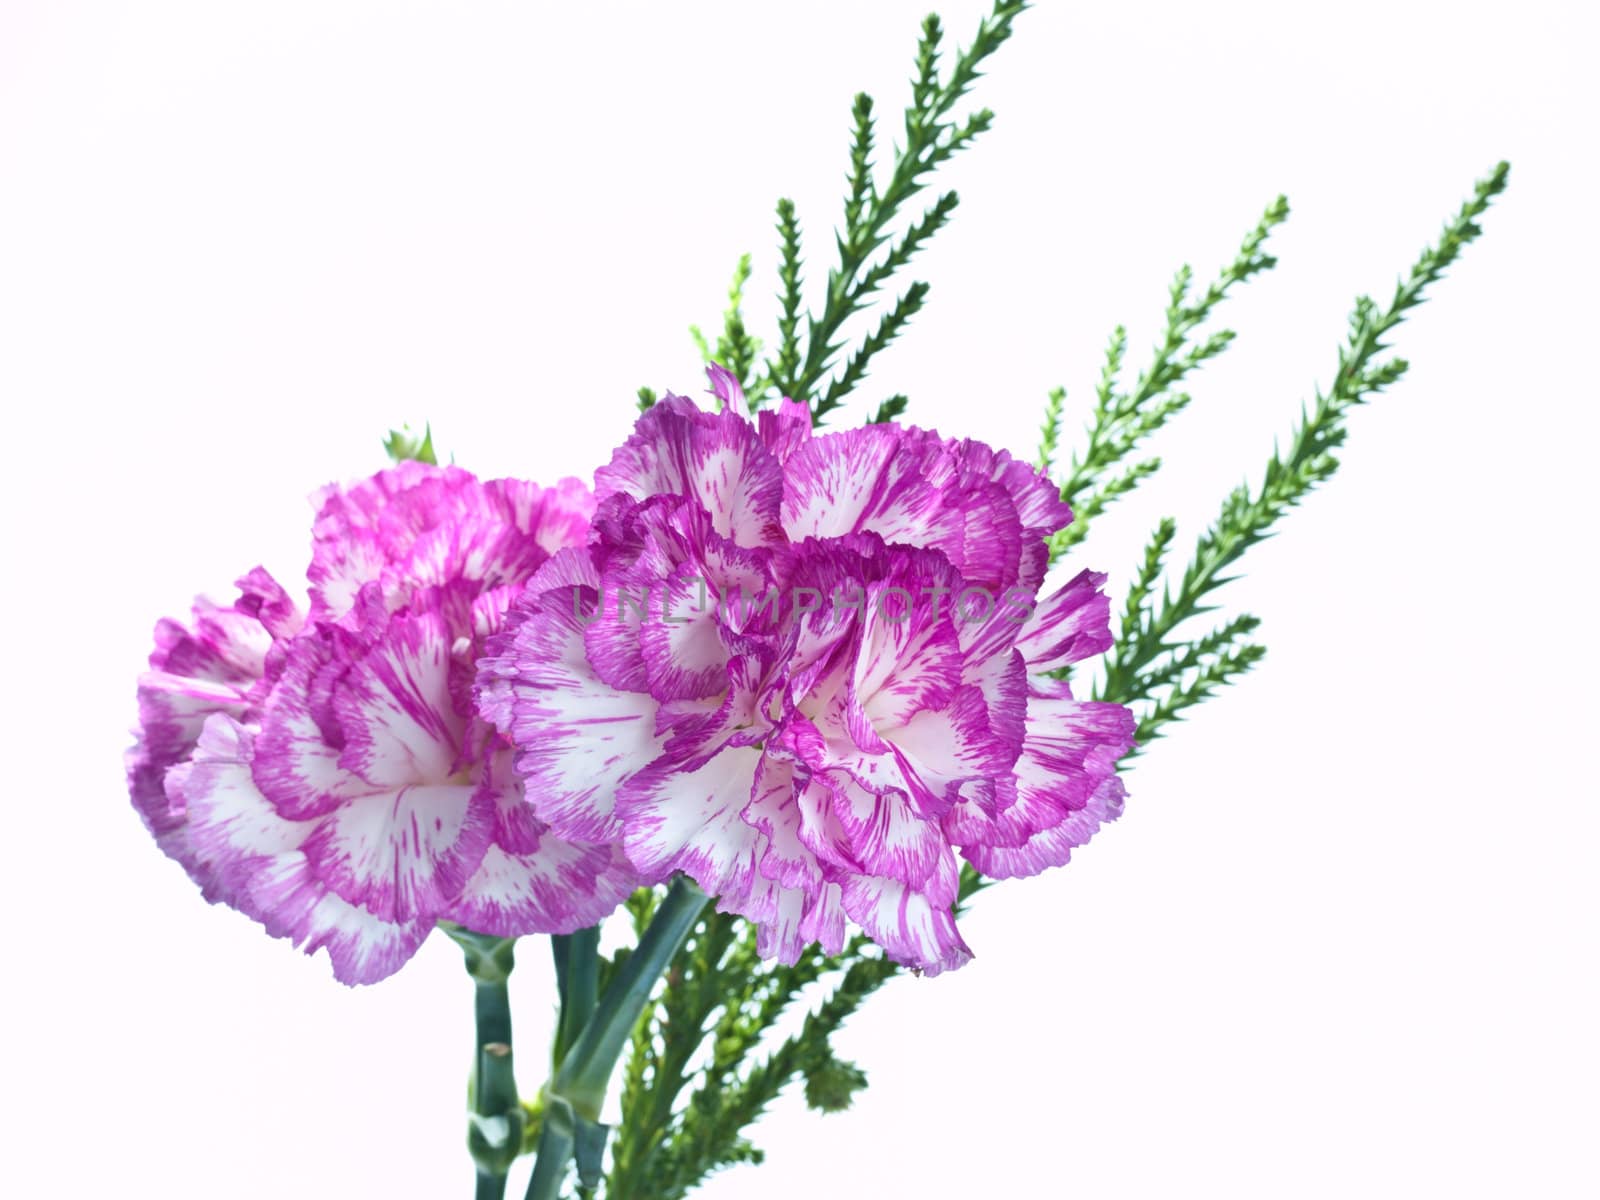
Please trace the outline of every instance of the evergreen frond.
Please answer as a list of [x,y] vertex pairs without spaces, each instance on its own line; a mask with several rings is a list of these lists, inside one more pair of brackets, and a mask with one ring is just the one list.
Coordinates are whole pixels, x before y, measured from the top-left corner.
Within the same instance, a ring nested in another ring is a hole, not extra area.
[[1190,404],[1190,396],[1177,387],[1187,375],[1224,351],[1234,338],[1233,331],[1221,328],[1202,338],[1198,333],[1233,287],[1274,266],[1277,260],[1263,249],[1273,229],[1287,218],[1289,210],[1286,197],[1278,196],[1244,239],[1236,256],[1198,298],[1191,299],[1192,270],[1186,265],[1179,269],[1170,286],[1163,333],[1154,350],[1151,362],[1139,373],[1130,391],[1118,387],[1127,353],[1127,330],[1119,325],[1109,339],[1085,449],[1075,455],[1062,485],[1061,496],[1074,510],[1074,523],[1051,539],[1051,561],[1085,537],[1091,521],[1117,499],[1131,491],[1160,466],[1158,459],[1131,473],[1113,470],[1142,443]]

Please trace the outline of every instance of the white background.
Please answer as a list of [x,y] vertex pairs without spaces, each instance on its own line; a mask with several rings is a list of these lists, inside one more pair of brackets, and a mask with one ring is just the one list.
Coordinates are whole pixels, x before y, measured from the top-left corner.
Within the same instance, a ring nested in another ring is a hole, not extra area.
[[[1105,567],[1120,595],[1146,530],[1171,512],[1189,541],[1327,375],[1354,294],[1384,290],[1497,157],[1513,160],[1512,188],[1451,276],[1396,340],[1415,368],[1403,386],[1354,418],[1345,470],[1250,558],[1228,601],[1265,617],[1266,665],[1139,761],[1126,816],[1063,871],[985,894],[965,927],[978,961],[938,981],[901,979],[872,1000],[840,1040],[873,1078],[852,1114],[818,1119],[791,1096],[754,1131],[769,1164],[719,1177],[704,1196],[1190,1196],[1596,1196],[1597,1040],[1592,479],[1594,472],[1594,30],[1582,4],[1041,4],[979,88],[998,125],[950,175],[964,206],[916,272],[935,286],[926,312],[874,372],[862,401],[906,390],[916,421],[1029,452],[1047,387],[1066,383],[1077,428],[1111,324],[1126,319],[1143,361],[1175,266],[1212,272],[1279,189],[1296,209],[1274,244],[1284,263],[1226,307],[1240,341],[1194,382],[1195,405],[1160,441],[1167,470],[1103,522],[1076,562]],[[848,102],[858,87],[878,95],[890,137],[926,2],[770,4],[76,3],[6,0],[0,7],[0,402],[4,408],[6,846],[2,1193],[13,1196],[453,1196],[471,1186],[461,1140],[470,988],[450,947],[434,939],[396,980],[355,992],[225,909],[208,909],[148,842],[124,797],[120,763],[151,623],[262,562],[285,579],[304,571],[312,488],[375,469],[390,425],[432,420],[439,444],[481,474],[587,475],[627,432],[637,385],[702,389],[685,324],[714,321],[736,255],[757,252],[755,322],[770,332],[775,197],[798,200],[818,281],[843,189]],[[530,939],[515,983],[524,1079],[533,1088],[552,1001],[544,949]],[[966,38],[984,4],[947,0],[951,36]]]

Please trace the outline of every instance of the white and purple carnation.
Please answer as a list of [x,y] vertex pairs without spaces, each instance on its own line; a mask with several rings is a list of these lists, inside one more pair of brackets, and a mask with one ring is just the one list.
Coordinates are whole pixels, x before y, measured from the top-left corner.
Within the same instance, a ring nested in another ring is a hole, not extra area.
[[654,405],[596,478],[599,501],[587,545],[559,552],[532,577],[478,664],[479,708],[517,747],[515,766],[537,815],[564,837],[619,842],[647,883],[682,870],[730,910],[759,924],[762,952],[790,962],[811,942],[837,953],[852,920],[897,960],[933,974],[971,958],[953,919],[962,857],[990,877],[1026,876],[1060,864],[1122,808],[1115,765],[1132,743],[1133,719],[1124,707],[1074,699],[1059,670],[1111,644],[1102,577],[1085,572],[1041,600],[1048,536],[1071,519],[1053,484],[1032,468],[982,444],[888,423],[813,437],[807,409],[790,401],[746,421],[736,383],[713,367],[722,412],[708,413],[681,396]]
[[537,819],[513,771],[509,743],[472,709],[472,687],[480,648],[499,631],[513,596],[550,557],[583,540],[595,502],[586,488],[570,479],[550,490],[517,480],[480,481],[462,469],[407,462],[354,486],[319,493],[307,617],[260,569],[240,581],[245,594],[230,610],[197,603],[192,626],[162,622],[150,671],[140,680],[140,739],[129,756],[130,789],[136,807],[164,850],[183,864],[211,900],[228,903],[309,952],[326,948],[338,979],[348,983],[375,982],[401,967],[441,918],[499,936],[574,931],[603,919],[637,883],[615,843],[566,840]]

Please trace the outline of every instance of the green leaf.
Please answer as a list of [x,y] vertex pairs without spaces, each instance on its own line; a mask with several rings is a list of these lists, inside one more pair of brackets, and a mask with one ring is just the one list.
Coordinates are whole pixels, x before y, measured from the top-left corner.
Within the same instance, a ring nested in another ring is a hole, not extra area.
[[596,1121],[612,1071],[658,978],[666,970],[708,900],[686,876],[676,876],[632,956],[610,977],[593,1013],[559,1064],[553,1083],[554,1091],[572,1104],[575,1115]]

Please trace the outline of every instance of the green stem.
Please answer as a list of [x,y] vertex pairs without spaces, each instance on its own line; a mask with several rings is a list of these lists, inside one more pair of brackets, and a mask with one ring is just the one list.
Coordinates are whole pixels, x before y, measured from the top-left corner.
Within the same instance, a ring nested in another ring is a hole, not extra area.
[[681,875],[674,880],[639,944],[616,972],[588,1022],[559,1065],[554,1082],[555,1097],[569,1102],[577,1116],[597,1122],[608,1082],[617,1061],[655,985],[685,941],[708,899],[690,879]]
[[489,982],[480,979],[476,985],[475,1008],[479,1056],[475,1111],[481,1116],[499,1115],[515,1107],[519,1100],[514,1077],[512,1057],[512,1036],[508,989],[505,979]]
[[476,1173],[475,1193],[475,1200],[504,1200],[507,1182],[506,1174],[489,1174],[480,1169]]
[[574,1137],[574,1128],[570,1108],[557,1097],[547,1097],[542,1118],[533,1171],[526,1194],[526,1200],[558,1200],[567,1174],[567,1166],[572,1154]]
[[520,1152],[524,1117],[514,1073],[508,978],[514,967],[514,939],[492,937],[451,925],[444,925],[445,932],[462,948],[467,970],[475,985],[475,1052],[470,1099],[468,1146],[476,1167],[476,1200],[499,1200],[504,1196],[507,1170]]

